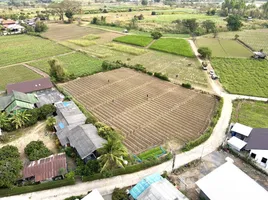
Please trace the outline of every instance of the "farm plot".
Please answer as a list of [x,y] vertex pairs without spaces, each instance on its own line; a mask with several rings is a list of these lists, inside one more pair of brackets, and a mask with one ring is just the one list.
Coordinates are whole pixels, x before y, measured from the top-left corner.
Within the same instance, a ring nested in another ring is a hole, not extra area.
[[161,51],[174,54],[180,55],[188,57],[194,57],[193,51],[192,50],[187,40],[182,39],[166,38],[161,38],[154,42],[149,48],[155,50]]
[[120,37],[114,39],[114,41],[123,43],[135,45],[144,47],[148,45],[153,41],[152,37],[147,36],[133,35],[128,35]]
[[123,68],[103,73],[99,73],[92,76],[75,80],[61,85],[64,89],[81,103],[101,121],[121,130],[125,138],[124,143],[132,153],[139,153],[154,146],[163,144],[164,142],[175,138],[184,143],[197,138],[202,134],[208,125],[216,104],[216,99],[209,95],[199,93],[195,91],[186,89],[144,74],[128,69]]
[[[74,76],[82,76],[94,74],[94,73],[102,71],[101,65],[102,61],[77,52],[78,53],[73,53],[68,55],[58,56],[57,59],[63,63],[63,67],[66,69],[69,74],[74,74]],[[47,73],[49,72],[49,67],[48,60],[50,59],[44,59],[44,60],[28,63],[32,66],[42,70],[43,71]]]
[[267,128],[268,126],[268,104],[264,102],[246,101],[245,100],[241,101],[240,100],[238,101],[234,101],[233,105],[233,109],[231,122],[235,122],[242,123],[242,124],[256,128]]
[[268,81],[267,77],[268,61],[266,60],[241,59],[227,58],[213,58],[212,61],[213,68],[215,69],[217,74],[220,76],[220,80],[226,90],[231,93],[238,94],[248,95],[252,96],[267,97],[268,95],[268,88],[267,90]]
[[25,67],[22,65],[17,65],[13,66],[0,68],[0,91],[3,90],[5,90],[7,84],[11,83],[15,83],[19,82],[41,78],[42,77],[38,74]]
[[14,64],[41,58],[53,56],[60,54],[66,53],[71,51],[71,50],[61,45],[55,43],[49,40],[44,39],[36,37],[25,35],[12,35],[14,36],[0,37],[0,53],[1,57],[0,62],[0,67],[5,65]]
[[249,58],[252,54],[252,52],[250,50],[240,43],[234,40],[228,39],[202,38],[202,37],[197,39],[197,46],[200,47],[209,47],[212,51],[212,57],[245,57]]

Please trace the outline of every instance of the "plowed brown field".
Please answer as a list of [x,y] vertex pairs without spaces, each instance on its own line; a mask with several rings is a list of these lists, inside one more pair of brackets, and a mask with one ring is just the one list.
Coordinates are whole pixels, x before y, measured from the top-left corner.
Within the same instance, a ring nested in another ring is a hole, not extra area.
[[138,153],[156,145],[163,144],[166,140],[177,139],[184,143],[197,138],[204,132],[208,125],[214,110],[216,103],[215,97],[206,94],[202,94],[193,90],[186,89],[168,82],[163,81],[145,74],[128,69],[122,68],[119,69],[82,78],[63,84],[62,87],[76,99],[81,103],[101,121],[106,123],[117,129],[121,130],[125,137],[124,143],[131,152]]

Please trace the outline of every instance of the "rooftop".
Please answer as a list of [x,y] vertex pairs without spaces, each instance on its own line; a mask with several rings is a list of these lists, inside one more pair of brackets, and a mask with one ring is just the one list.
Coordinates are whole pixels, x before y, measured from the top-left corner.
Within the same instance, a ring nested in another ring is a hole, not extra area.
[[59,91],[55,89],[53,89],[49,90],[37,91],[36,94],[39,101],[37,106],[40,107],[46,104],[52,104],[60,102],[64,100],[64,95],[62,95]]
[[247,137],[249,136],[252,130],[252,128],[248,126],[242,125],[244,124],[236,123],[235,123],[232,128],[231,131],[234,132],[238,133]]
[[40,159],[40,160],[30,162],[30,164],[26,165],[23,170],[23,176],[24,180],[26,178],[35,177],[35,182],[43,181],[60,175],[60,169],[64,169],[66,174],[67,169],[66,158],[66,157],[65,153],[59,153],[61,154],[52,155],[48,157]]
[[268,150],[268,128],[254,128],[251,132],[250,137],[249,135],[247,146],[246,144],[246,149],[249,150],[255,149],[260,150]]
[[91,192],[82,199],[83,200],[104,200],[102,196],[101,195],[98,190],[94,189],[95,190],[91,190],[93,191]]
[[196,182],[197,186],[201,189],[210,200],[241,200],[239,199],[247,200],[251,200],[255,199],[262,200],[268,200],[268,192],[246,174],[233,164],[232,162],[228,161],[207,175]]
[[41,90],[48,89],[52,88],[53,86],[53,85],[49,78],[40,78],[42,79],[38,79],[30,81],[21,82],[12,84],[8,84],[6,87],[8,95],[9,94],[13,92],[11,91],[17,91],[25,93],[29,93]]
[[235,147],[240,150],[246,146],[248,144],[246,142],[234,136],[228,140],[228,144],[229,144]]

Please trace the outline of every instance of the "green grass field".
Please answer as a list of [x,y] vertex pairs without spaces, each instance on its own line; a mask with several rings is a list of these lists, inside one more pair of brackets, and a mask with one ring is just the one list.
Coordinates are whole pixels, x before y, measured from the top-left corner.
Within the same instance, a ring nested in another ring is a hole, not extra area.
[[241,100],[237,101],[233,101],[233,109],[231,122],[238,122],[248,126],[250,126],[254,128],[267,128],[268,126],[268,104],[264,102],[258,102],[250,101]]
[[15,66],[0,68],[0,72],[1,76],[0,81],[0,90],[5,90],[7,84],[11,83],[15,83],[19,82],[41,78],[42,77],[38,74],[25,67],[22,65],[15,65]]
[[210,61],[212,61],[212,65],[216,72],[220,77],[220,81],[225,89],[230,93],[248,95],[253,96],[268,97],[268,88],[267,90],[268,82],[267,73],[268,65],[268,61],[266,60],[241,59],[235,58],[214,58]]
[[163,153],[163,151],[159,146],[154,148],[153,148],[139,154],[138,156],[141,160],[145,160],[151,158],[155,158]]
[[187,40],[182,39],[166,38],[160,38],[160,39],[154,42],[150,47],[150,49],[152,49],[169,53],[180,55],[188,57],[194,57],[194,54]]
[[19,63],[41,58],[48,57],[69,52],[71,50],[61,45],[59,45],[49,40],[44,39],[36,37],[25,35],[13,35],[11,36],[0,37],[0,53],[1,57],[0,62],[0,67],[6,65]]
[[133,47],[133,46],[126,45],[115,43],[109,43],[107,44],[106,44],[110,49],[125,53],[131,54],[134,55],[141,55],[148,52],[146,49]]
[[125,36],[119,37],[114,39],[114,41],[123,43],[135,45],[144,47],[150,44],[152,41],[153,40],[152,37],[147,36],[133,35],[127,35]]
[[244,57],[249,58],[252,54],[252,52],[247,48],[243,45],[236,41],[231,39],[205,38],[202,37],[197,39],[196,43],[198,47],[209,47],[212,51],[212,57]]
[[[76,76],[82,76],[94,74],[94,73],[102,71],[102,66],[101,68],[102,61],[88,56],[84,54],[80,53],[75,53],[71,54],[57,57],[58,60],[61,61],[64,67],[70,75],[72,73]],[[47,73],[49,72],[49,67],[48,60],[50,59],[45,59],[43,60],[29,63],[29,65],[33,66]]]

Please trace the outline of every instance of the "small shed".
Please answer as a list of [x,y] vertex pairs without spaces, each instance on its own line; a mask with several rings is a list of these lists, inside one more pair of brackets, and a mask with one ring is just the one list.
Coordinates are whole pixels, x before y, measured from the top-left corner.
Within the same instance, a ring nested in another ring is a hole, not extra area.
[[250,134],[252,130],[252,128],[248,126],[238,123],[235,123],[231,129],[231,132],[232,136],[235,136],[241,139],[242,140],[244,140],[244,138],[248,137]]
[[229,142],[227,142],[230,147],[235,150],[240,151],[248,144],[246,142],[234,136],[227,141]]

